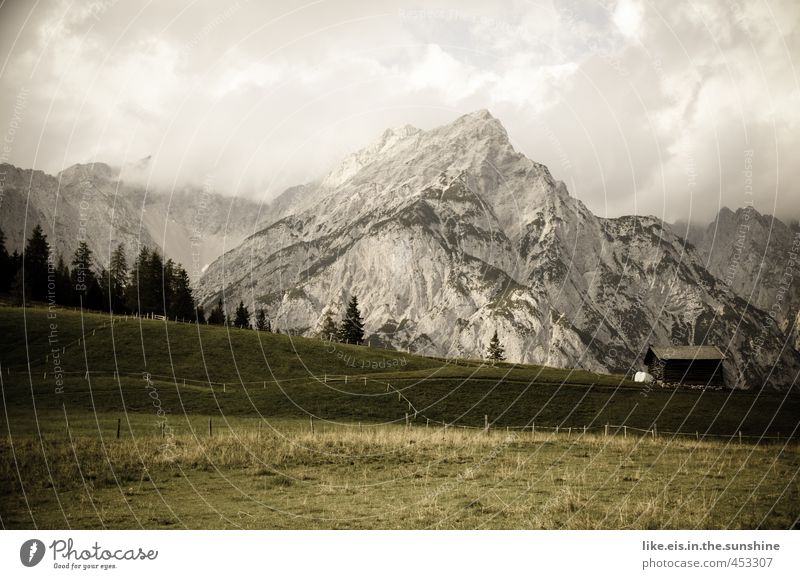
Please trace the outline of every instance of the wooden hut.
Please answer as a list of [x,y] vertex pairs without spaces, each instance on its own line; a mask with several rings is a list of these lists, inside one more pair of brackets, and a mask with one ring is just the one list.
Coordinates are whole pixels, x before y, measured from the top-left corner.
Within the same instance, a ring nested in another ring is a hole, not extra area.
[[726,356],[715,346],[662,346],[650,345],[643,361],[656,381],[667,383],[701,385],[712,387],[724,387],[724,381],[722,363]]

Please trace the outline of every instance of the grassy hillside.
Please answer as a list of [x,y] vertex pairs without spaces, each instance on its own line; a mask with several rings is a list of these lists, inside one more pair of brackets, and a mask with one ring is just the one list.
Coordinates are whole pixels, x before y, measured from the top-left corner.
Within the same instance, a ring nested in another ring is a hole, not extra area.
[[[452,361],[252,331],[134,319],[111,321],[102,315],[60,310],[50,319],[47,310],[0,307],[0,341],[2,400],[0,452],[0,525],[4,528],[622,528],[789,528],[798,523],[797,444],[738,444],[737,438],[695,440],[694,436],[674,438],[668,432],[786,436],[795,430],[800,408],[796,394],[645,389],[618,376],[509,364],[486,368],[480,361]],[[629,435],[604,436],[604,425],[627,425]],[[479,430],[487,414],[493,427],[487,435]],[[656,424],[661,438],[640,432]]]
[[494,428],[526,426],[601,429],[607,424],[647,429],[656,424],[661,433],[675,431],[730,435],[739,431],[752,436],[795,433],[800,413],[800,400],[796,394],[689,390],[645,389],[618,376],[543,367],[503,364],[493,368],[476,361],[448,361],[387,350],[327,343],[319,340],[227,328],[118,317],[112,326],[109,316],[60,310],[51,318],[45,308],[23,309],[2,307],[0,311],[0,341],[4,402],[16,428],[30,429],[33,408],[40,418],[51,413],[89,411],[111,416],[127,412],[153,413],[157,407],[172,418],[184,420],[187,416],[296,417],[333,421],[405,423],[407,413],[414,424],[482,426],[486,415]]

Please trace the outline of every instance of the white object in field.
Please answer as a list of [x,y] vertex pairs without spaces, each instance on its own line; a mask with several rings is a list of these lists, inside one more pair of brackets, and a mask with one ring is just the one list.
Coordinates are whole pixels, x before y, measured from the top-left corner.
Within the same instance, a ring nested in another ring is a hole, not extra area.
[[646,372],[639,371],[635,373],[634,380],[635,382],[648,383],[653,382],[654,378],[652,375]]

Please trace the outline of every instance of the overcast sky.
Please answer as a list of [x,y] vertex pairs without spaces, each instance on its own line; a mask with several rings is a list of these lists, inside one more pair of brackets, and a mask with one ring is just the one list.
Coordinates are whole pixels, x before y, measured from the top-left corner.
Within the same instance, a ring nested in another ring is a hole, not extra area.
[[[102,161],[121,166],[151,155],[151,174],[158,185],[204,181],[210,174],[218,191],[269,198],[288,186],[318,178],[340,158],[378,138],[385,128],[409,123],[424,129],[449,122],[461,114],[485,107],[504,123],[517,150],[544,164],[598,215],[653,214],[671,220],[709,221],[721,206],[740,207],[752,200],[758,210],[787,218],[800,217],[800,90],[796,60],[800,52],[800,4],[795,0],[685,2],[637,0],[569,2],[396,2],[116,1],[102,2],[3,2],[0,8],[0,125],[7,147],[2,156],[14,164],[53,173],[76,162]],[[744,172],[752,166],[752,196]]]

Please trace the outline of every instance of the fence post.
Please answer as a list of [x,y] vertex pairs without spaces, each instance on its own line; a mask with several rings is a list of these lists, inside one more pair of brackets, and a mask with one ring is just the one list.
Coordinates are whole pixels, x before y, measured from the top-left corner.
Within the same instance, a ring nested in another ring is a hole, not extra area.
[[120,439],[121,420],[121,419],[118,418],[117,425],[116,434],[116,438],[119,439]]
[[651,430],[652,438],[655,439],[656,435],[656,431],[655,424],[654,424],[652,429]]
[[559,431],[559,425],[556,425],[555,428],[555,434],[558,435]]
[[535,436],[535,422],[533,422],[532,425],[532,436]]
[[484,427],[486,435],[490,434],[489,433],[489,426],[488,415],[485,415],[485,423]]
[[585,437],[587,429],[587,428],[584,424],[583,429],[583,436]]
[[345,375],[345,384],[349,383],[348,382],[348,375]]
[[569,427],[568,430],[568,441],[571,437],[571,427]]
[[608,425],[607,423],[604,427],[604,436],[608,436]]
[[223,383],[223,393],[227,392],[226,391],[226,385],[227,384]]
[[626,439],[627,437],[627,426],[625,425],[623,425],[624,438]]
[[429,426],[430,419],[428,418],[426,418],[426,430]]
[[309,415],[310,421],[310,431],[313,436],[314,433],[314,428],[313,415]]
[[209,437],[211,437],[213,435],[212,424],[212,419],[213,418],[209,417],[208,429],[209,433]]
[[364,380],[364,386],[368,385],[367,384],[367,378],[365,375]]
[[696,440],[700,441],[699,440],[699,431],[696,431]]
[[406,428],[410,427],[409,426],[409,415],[406,411],[405,416],[405,420]]
[[739,430],[738,435],[739,444],[743,443],[742,442],[742,434],[741,430]]

